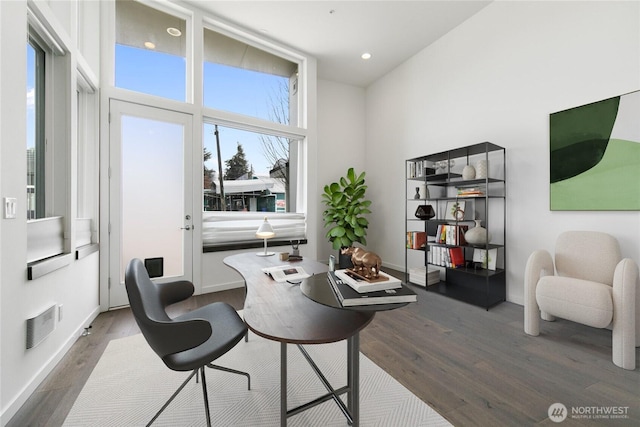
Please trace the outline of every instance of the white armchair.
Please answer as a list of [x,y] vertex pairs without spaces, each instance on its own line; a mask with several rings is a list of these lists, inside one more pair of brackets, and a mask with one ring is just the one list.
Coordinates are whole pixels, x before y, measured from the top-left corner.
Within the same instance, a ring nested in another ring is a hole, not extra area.
[[539,335],[539,317],[550,322],[558,317],[598,328],[612,327],[612,359],[614,364],[625,369],[634,370],[636,365],[635,347],[640,345],[640,292],[638,288],[638,265],[629,258],[622,259],[618,241],[607,233],[584,231],[569,231],[561,234],[556,241],[554,275],[554,260],[546,250],[538,250],[532,253],[528,259],[525,272],[524,315],[524,329],[527,334],[535,336]]

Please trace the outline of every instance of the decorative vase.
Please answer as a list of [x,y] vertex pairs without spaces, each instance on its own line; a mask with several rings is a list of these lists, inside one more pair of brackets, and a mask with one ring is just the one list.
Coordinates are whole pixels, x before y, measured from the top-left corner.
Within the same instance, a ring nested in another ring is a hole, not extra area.
[[421,205],[416,209],[415,216],[418,218],[423,220],[427,220],[432,218],[435,217],[435,212],[432,206],[430,205]]
[[484,159],[486,160],[479,160],[476,164],[476,178],[487,178],[488,176],[488,160]]
[[424,184],[420,184],[418,194],[419,192],[420,197],[418,198],[422,199],[426,199],[425,200],[430,198],[428,189],[427,185],[423,183]]
[[481,226],[481,220],[474,220],[476,225],[472,228],[467,231],[464,236],[466,241],[471,244],[475,245],[486,244],[490,240],[490,236],[485,228]]
[[420,199],[421,197],[420,193],[420,189],[419,187],[415,187],[416,191],[416,194],[414,195],[414,199]]
[[467,165],[463,168],[462,172],[462,176],[463,180],[471,180],[475,178],[476,176],[476,172],[475,168],[471,165]]

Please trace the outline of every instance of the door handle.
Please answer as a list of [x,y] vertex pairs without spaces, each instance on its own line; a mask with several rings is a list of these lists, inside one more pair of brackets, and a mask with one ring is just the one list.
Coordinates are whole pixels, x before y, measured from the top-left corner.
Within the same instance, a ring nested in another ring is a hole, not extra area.
[[189,225],[184,226],[186,227],[181,227],[181,229],[186,230],[191,230],[191,226]]

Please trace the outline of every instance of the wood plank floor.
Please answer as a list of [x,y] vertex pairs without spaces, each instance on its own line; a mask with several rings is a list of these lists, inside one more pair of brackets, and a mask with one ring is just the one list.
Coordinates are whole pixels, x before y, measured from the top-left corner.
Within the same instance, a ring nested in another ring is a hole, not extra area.
[[[418,302],[398,310],[378,313],[375,319],[361,334],[361,351],[456,426],[502,426],[557,425],[549,420],[547,412],[550,405],[557,402],[564,404],[571,413],[572,408],[584,411],[588,408],[628,407],[627,418],[589,420],[568,418],[562,425],[640,426],[640,369],[628,371],[615,367],[611,361],[611,332],[582,326],[568,321],[544,322],[539,337],[526,336],[523,331],[523,307],[509,303],[503,303],[487,311],[417,287]],[[93,324],[91,335],[79,338],[70,351],[9,423],[9,427],[38,426],[60,426],[109,341],[140,332],[128,308],[100,314]],[[242,309],[244,294],[243,288],[199,296],[172,307],[173,315],[216,301],[226,301],[238,309]],[[640,348],[635,357],[640,360]]]

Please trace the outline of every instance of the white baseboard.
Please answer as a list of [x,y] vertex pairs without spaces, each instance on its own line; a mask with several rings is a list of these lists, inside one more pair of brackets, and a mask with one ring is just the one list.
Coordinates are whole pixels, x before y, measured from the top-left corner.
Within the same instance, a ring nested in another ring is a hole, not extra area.
[[232,289],[240,288],[244,287],[244,281],[235,281],[226,283],[210,285],[203,285],[201,291],[202,295],[203,294],[222,291]]
[[0,425],[5,426],[36,390],[39,385],[40,385],[67,353],[84,331],[86,325],[90,325],[100,313],[100,308],[98,305],[77,328],[60,348],[58,352],[51,356],[47,362],[43,364],[40,370],[36,372],[32,379],[11,402],[10,401],[0,416]]

